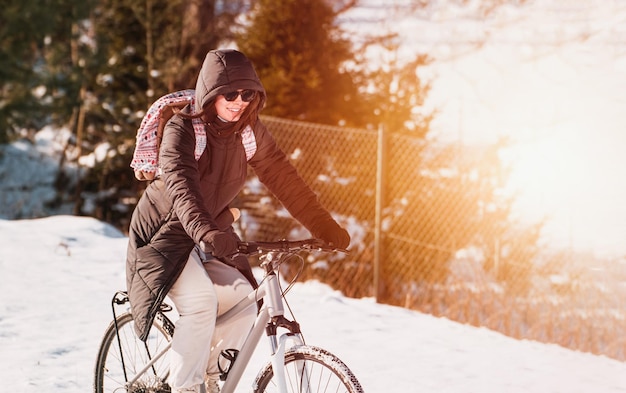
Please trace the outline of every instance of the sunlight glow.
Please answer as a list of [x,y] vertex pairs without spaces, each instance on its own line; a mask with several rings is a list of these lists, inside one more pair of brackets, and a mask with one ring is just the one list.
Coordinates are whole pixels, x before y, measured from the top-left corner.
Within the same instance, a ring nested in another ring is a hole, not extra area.
[[[503,154],[505,162],[510,161],[512,172],[509,180],[512,190],[520,192],[528,204],[528,208],[542,210],[560,208],[572,208],[573,197],[580,194],[576,191],[591,178],[589,166],[585,166],[584,153],[585,140],[572,138],[567,135],[567,130],[551,130],[544,135],[531,140],[515,144]],[[569,132],[575,133],[577,131],[573,130]]]
[[[458,137],[470,143],[477,141],[493,142],[500,137],[507,137],[511,144],[500,156],[512,169],[509,181],[509,191],[517,196],[516,212],[523,221],[536,222],[544,218],[548,219],[544,231],[547,242],[556,246],[607,253],[621,253],[624,248],[626,207],[623,202],[626,198],[626,167],[622,150],[626,143],[626,136],[622,127],[624,120],[620,105],[624,103],[617,86],[612,85],[598,70],[578,69],[561,59],[550,57],[538,62],[511,65],[505,72],[485,73],[485,62],[474,59],[469,66],[485,77],[476,79],[454,101],[458,106],[457,124],[462,125]],[[457,89],[462,83],[452,80]],[[453,109],[448,100],[448,110]]]
[[547,228],[550,238],[561,246],[567,246],[576,249],[595,249],[602,252],[615,250],[621,245],[624,225],[619,218],[625,210],[620,195],[624,196],[624,167],[617,163],[618,148],[602,138],[590,128],[586,121],[562,123],[558,126],[535,130],[535,136],[515,143],[502,154],[502,159],[511,166],[512,170],[509,180],[510,191],[516,194],[519,214],[530,222],[543,218],[548,219]]

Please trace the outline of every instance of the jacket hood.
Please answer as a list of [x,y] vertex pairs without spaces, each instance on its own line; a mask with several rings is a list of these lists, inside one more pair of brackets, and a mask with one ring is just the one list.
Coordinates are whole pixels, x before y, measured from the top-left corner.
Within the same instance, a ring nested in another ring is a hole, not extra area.
[[252,89],[260,93],[262,99],[261,108],[266,101],[266,92],[249,59],[242,53],[233,49],[223,49],[221,50],[211,50],[206,56],[201,69],[197,80],[195,92],[196,96],[195,105],[198,112],[209,102],[213,100],[219,95],[235,90],[244,89]]

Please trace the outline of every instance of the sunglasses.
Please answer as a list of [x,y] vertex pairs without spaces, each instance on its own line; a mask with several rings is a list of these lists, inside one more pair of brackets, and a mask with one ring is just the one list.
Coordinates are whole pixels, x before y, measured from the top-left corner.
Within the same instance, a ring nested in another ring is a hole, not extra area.
[[223,94],[225,100],[231,102],[236,100],[238,96],[241,96],[242,101],[245,102],[250,102],[254,99],[256,95],[256,91],[255,90],[245,89],[246,90],[228,92]]

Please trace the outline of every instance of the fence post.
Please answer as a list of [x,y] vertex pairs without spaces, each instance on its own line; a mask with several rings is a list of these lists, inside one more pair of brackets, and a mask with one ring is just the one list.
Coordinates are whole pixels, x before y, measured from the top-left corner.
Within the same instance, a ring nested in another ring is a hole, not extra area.
[[383,245],[382,232],[382,211],[385,205],[385,195],[386,151],[386,138],[384,126],[381,124],[378,129],[377,148],[376,188],[375,218],[374,239],[374,266],[373,277],[374,295],[376,302],[379,302],[382,294],[381,280]]

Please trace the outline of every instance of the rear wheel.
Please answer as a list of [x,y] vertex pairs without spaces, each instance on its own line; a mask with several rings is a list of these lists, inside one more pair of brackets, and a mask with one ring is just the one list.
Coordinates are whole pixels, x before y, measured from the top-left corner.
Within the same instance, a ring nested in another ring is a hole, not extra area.
[[[339,358],[325,350],[316,347],[306,346],[299,346],[291,349],[285,353],[285,377],[288,393],[299,393],[303,392],[314,393],[327,392],[362,393],[363,389],[357,379],[351,371]],[[278,392],[277,382],[270,363],[257,375],[254,387],[254,392],[259,393],[263,392],[270,393]]]
[[166,381],[169,373],[169,355],[167,352],[145,371],[136,381],[129,385],[127,381],[132,379],[154,358],[167,348],[173,333],[172,323],[161,313],[157,314],[148,338],[144,343],[135,333],[133,317],[130,313],[125,313],[117,317],[117,330],[115,320],[110,324],[104,334],[98,354],[95,368],[94,393],[128,392],[133,393],[141,393],[148,392],[153,393],[170,392],[170,388]]

